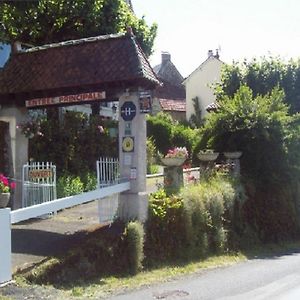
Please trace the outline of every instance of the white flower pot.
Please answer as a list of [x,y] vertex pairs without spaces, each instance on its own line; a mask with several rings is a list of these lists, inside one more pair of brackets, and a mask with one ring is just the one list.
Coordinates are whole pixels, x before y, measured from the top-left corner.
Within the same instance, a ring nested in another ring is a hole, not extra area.
[[179,166],[183,165],[183,164],[186,160],[186,158],[166,157],[165,158],[161,158],[161,162],[166,166]]
[[198,153],[198,155],[197,155],[200,160],[203,161],[215,161],[217,158],[219,154],[218,152],[211,152],[207,153]]
[[224,152],[224,156],[229,159],[237,159],[241,157],[242,153],[241,151],[237,151],[233,152]]
[[0,193],[0,208],[5,208],[8,204],[10,197],[10,193]]

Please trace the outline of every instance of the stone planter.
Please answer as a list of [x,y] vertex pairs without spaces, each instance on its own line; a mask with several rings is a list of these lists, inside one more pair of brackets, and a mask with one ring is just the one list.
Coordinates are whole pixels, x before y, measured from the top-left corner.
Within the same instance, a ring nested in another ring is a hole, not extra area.
[[0,208],[5,208],[8,204],[10,197],[10,193],[0,193]]
[[164,157],[166,158],[161,158],[161,162],[162,162],[164,166],[170,167],[174,167],[183,165],[183,164],[186,160],[186,158]]
[[237,151],[233,152],[224,152],[224,156],[228,159],[239,159],[241,157],[242,153],[241,151]]
[[208,162],[211,161],[215,161],[217,158],[219,154],[218,152],[210,152],[206,153],[198,153],[198,155],[197,155],[199,159],[199,160]]

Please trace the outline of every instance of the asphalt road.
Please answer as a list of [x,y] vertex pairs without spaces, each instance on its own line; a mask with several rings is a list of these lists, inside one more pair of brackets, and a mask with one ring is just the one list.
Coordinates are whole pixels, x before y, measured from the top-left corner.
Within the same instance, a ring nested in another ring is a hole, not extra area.
[[300,299],[300,253],[293,253],[277,257],[251,260],[233,266],[205,271],[195,275],[182,278],[178,280],[146,288],[126,294],[113,297],[109,300],[145,300],[152,299],[179,300],[220,299],[224,300],[233,299],[253,300],[262,299],[270,299],[274,300],[282,299],[286,300],[295,299]]

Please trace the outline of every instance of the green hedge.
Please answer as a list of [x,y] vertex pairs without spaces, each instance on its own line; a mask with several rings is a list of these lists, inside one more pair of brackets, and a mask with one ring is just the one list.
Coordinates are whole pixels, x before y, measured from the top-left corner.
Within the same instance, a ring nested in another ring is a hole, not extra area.
[[189,259],[201,257],[210,252],[221,252],[236,245],[242,226],[240,215],[240,208],[245,199],[245,193],[240,183],[227,177],[218,175],[196,185],[190,185],[181,192],[180,196],[173,196],[167,197],[164,191],[161,190],[151,195],[149,203],[149,216],[146,226],[146,236],[145,251],[148,263],[151,264],[164,261],[178,259]]

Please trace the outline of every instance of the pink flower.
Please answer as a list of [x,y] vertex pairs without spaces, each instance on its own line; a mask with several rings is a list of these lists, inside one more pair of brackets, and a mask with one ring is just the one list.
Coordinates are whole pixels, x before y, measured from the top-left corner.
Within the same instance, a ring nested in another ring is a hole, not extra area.
[[97,127],[100,133],[104,133],[104,129],[103,126],[100,125]]

